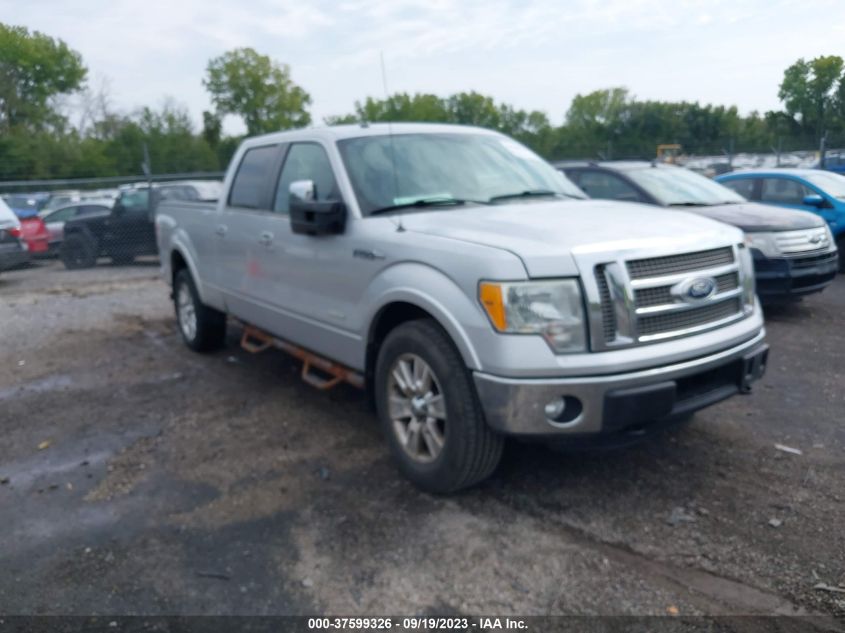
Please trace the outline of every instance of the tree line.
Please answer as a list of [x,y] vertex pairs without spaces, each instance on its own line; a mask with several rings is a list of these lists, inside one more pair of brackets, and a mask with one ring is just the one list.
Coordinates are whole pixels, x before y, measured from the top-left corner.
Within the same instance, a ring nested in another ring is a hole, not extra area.
[[[311,125],[311,95],[292,81],[289,67],[249,48],[235,49],[209,61],[202,81],[213,107],[204,113],[201,127],[195,126],[186,108],[170,98],[158,107],[145,106],[126,114],[113,109],[107,86],[91,87],[83,57],[59,39],[23,27],[0,24],[0,180],[137,175],[146,156],[155,173],[224,170],[240,139],[222,133],[222,118],[232,114],[242,119],[249,135]],[[680,143],[689,154],[785,151],[817,148],[824,136],[828,147],[845,145],[845,64],[840,56],[824,56],[809,60],[800,59],[786,69],[778,89],[782,110],[741,115],[735,106],[641,100],[620,86],[575,96],[559,124],[538,110],[523,110],[473,91],[443,96],[424,93],[401,93],[356,101],[352,112],[326,118],[326,124],[392,121],[444,122],[484,126],[513,136],[547,158],[652,158],[659,143]]]

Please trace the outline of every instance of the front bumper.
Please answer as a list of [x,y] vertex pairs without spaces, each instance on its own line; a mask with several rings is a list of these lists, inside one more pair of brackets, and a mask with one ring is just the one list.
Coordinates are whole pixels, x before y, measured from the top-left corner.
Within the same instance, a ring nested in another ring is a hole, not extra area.
[[839,264],[837,251],[799,257],[766,258],[758,249],[753,249],[756,285],[758,295],[763,302],[794,299],[809,294],[822,291],[837,276]]
[[[509,379],[478,372],[474,374],[476,387],[488,424],[497,431],[510,435],[542,437],[573,437],[622,433],[639,429],[650,424],[680,417],[725,399],[737,393],[749,391],[750,385],[764,375],[769,347],[764,341],[766,333],[762,330],[749,340],[725,350],[680,363],[627,373],[563,379]],[[562,422],[551,421],[545,414],[546,404],[563,397],[567,398],[567,408],[578,415]]]

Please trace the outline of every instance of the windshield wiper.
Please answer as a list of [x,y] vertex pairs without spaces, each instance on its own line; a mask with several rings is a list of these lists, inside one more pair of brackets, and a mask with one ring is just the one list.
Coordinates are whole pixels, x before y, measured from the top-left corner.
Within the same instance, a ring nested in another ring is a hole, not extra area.
[[454,198],[435,197],[427,198],[423,197],[415,200],[399,204],[392,205],[375,209],[369,212],[370,216],[393,211],[414,208],[419,208],[439,206],[461,206],[468,203],[485,204],[484,202]]
[[556,197],[563,194],[557,191],[537,189],[539,190],[530,190],[494,196],[490,198],[488,202],[492,203],[503,200],[519,198],[542,197],[549,197],[551,196]]
[[685,202],[671,203],[667,206],[674,207],[705,207],[725,205],[732,204],[743,204],[738,201],[726,200],[723,201],[711,202],[706,203],[702,202]]

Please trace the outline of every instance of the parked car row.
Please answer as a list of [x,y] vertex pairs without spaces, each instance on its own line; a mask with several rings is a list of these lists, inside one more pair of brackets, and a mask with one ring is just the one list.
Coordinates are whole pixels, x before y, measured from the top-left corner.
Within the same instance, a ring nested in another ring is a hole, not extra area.
[[[845,231],[845,221],[833,211],[834,202],[824,203],[820,195],[810,196],[810,191],[801,190],[794,193],[796,204],[792,210],[775,207],[784,198],[754,194],[757,180],[743,172],[719,177],[722,184],[685,168],[642,161],[586,162],[557,162],[557,166],[590,197],[642,203],[691,212],[735,226],[744,231],[754,259],[757,293],[764,302],[792,300],[824,289],[834,279],[841,264],[833,230]],[[840,186],[845,196],[845,177],[829,172],[806,170],[814,180]],[[780,173],[770,181],[779,189],[786,183],[791,188],[802,186]],[[826,215],[828,204],[832,212]]]
[[129,263],[137,256],[157,253],[152,219],[155,206],[161,199],[214,200],[219,193],[221,183],[214,181],[178,181],[149,185],[131,185],[91,192],[59,191],[51,193],[13,194],[4,196],[19,225],[17,229],[29,255],[58,255],[68,268],[92,267],[100,256],[110,257],[117,263]]
[[30,252],[22,238],[21,222],[4,200],[0,198],[0,271],[19,266],[25,264],[30,261]]

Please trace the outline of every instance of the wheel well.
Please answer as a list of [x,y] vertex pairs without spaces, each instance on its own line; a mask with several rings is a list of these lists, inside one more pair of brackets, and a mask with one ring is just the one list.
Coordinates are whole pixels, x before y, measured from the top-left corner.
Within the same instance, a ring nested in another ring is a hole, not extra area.
[[171,279],[174,280],[179,271],[188,267],[186,261],[182,255],[179,251],[174,250],[171,255]]
[[374,403],[373,392],[375,366],[381,344],[390,332],[398,326],[409,321],[423,319],[434,319],[433,315],[416,305],[406,302],[395,302],[385,306],[378,312],[371,325],[367,343],[366,367],[365,374],[368,395]]

